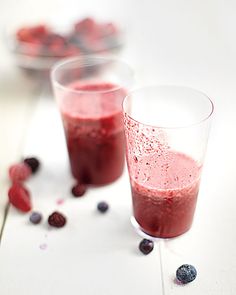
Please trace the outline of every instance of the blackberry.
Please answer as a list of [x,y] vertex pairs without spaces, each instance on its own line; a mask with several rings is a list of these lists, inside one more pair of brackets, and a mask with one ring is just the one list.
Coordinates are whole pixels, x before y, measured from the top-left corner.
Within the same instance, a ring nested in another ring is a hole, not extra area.
[[147,239],[143,239],[140,243],[139,245],[139,249],[144,255],[148,255],[151,251],[152,253],[153,247],[154,249],[154,245],[153,241]]
[[26,158],[24,159],[24,163],[25,163],[31,168],[32,172],[32,173],[36,173],[40,166],[40,163],[38,159],[34,157],[30,157],[32,158]]

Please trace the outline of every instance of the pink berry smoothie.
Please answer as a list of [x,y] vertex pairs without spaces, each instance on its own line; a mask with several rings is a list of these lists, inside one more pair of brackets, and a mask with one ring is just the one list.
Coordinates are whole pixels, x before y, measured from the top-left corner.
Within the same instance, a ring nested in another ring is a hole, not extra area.
[[196,204],[199,187],[199,180],[201,167],[191,158],[184,154],[169,150],[164,153],[155,154],[155,153],[137,158],[135,162],[138,168],[131,178],[131,183],[133,206],[134,216],[141,229],[146,233],[151,236],[163,238],[170,238],[175,237],[184,233],[191,227]]
[[125,90],[111,83],[97,82],[96,81],[87,83],[75,82],[69,85],[70,89],[75,89],[74,93],[68,95],[63,101],[61,105],[61,110],[66,137],[72,174],[80,183],[96,185],[104,185],[114,181],[123,173],[124,159],[124,133],[122,111],[122,102],[126,94]]

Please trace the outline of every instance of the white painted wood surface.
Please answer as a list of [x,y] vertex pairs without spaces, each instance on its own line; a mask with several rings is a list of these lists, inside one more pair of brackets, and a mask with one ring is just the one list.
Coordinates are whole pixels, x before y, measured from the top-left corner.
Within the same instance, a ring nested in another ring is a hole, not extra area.
[[[103,0],[104,10],[94,5],[94,1],[87,1],[80,11],[93,13],[115,15],[117,19],[124,20],[128,28],[127,47],[122,56],[136,69],[138,85],[154,83],[163,84],[183,84],[200,89],[208,94],[215,101],[215,112],[194,224],[190,232],[179,238],[159,243],[152,254],[146,257],[140,256],[136,249],[139,239],[129,224],[130,204],[127,174],[117,183],[109,187],[89,192],[86,198],[78,200],[71,199],[69,191],[72,181],[69,175],[65,147],[63,143],[60,123],[52,101],[48,98],[41,99],[29,126],[28,111],[34,107],[28,103],[34,95],[22,81],[15,78],[15,72],[7,67],[1,69],[0,107],[1,139],[0,160],[2,164],[1,182],[0,219],[6,203],[6,166],[21,155],[21,146],[25,153],[39,154],[44,164],[40,173],[31,180],[28,184],[33,193],[35,207],[46,215],[56,208],[68,215],[68,225],[60,230],[49,230],[45,224],[35,227],[28,224],[27,217],[20,215],[11,207],[4,230],[0,250],[0,294],[7,295],[24,294],[102,294],[150,294],[179,295],[219,295],[223,294],[232,295],[236,293],[236,258],[235,245],[236,241],[235,186],[236,149],[235,130],[236,119],[235,54],[236,50],[235,33],[236,22],[235,18],[236,6],[232,1],[195,0],[189,2],[183,1],[148,1],[143,6],[143,1],[123,0],[116,2]],[[189,285],[181,286],[174,283],[175,269],[183,263],[193,263],[198,271],[198,278]],[[95,205],[100,198],[110,201],[111,210],[106,217],[95,214]],[[42,1],[37,4],[39,18],[54,11],[56,0],[49,3]],[[0,5],[12,13],[4,14],[10,19],[16,19],[20,12],[12,6],[13,0],[3,0]],[[68,0],[69,5],[63,10],[64,4],[58,1],[59,15],[75,11],[76,1]],[[22,4],[21,18],[26,14],[27,8],[34,5],[32,1],[24,0]],[[65,198],[63,205],[56,205],[57,198]],[[5,146],[6,138],[7,134],[9,144]],[[24,128],[30,126],[30,133]],[[41,251],[40,247],[48,247]]]
[[[44,222],[38,226],[32,226],[28,221],[29,216],[20,214],[13,208],[9,212],[3,235],[0,256],[1,263],[5,266],[0,269],[0,289],[3,294],[32,294],[32,289],[29,285],[34,287],[34,294],[66,294],[69,290],[70,294],[124,294],[131,291],[141,295],[148,284],[151,294],[161,293],[161,283],[160,262],[157,247],[150,257],[142,257],[137,247],[140,239],[133,231],[129,221],[130,215],[130,208],[129,187],[127,175],[114,184],[103,188],[91,190],[84,198],[72,198],[70,191],[73,182],[68,171],[66,153],[60,120],[56,111],[54,103],[49,97],[41,100],[31,126],[31,131],[25,146],[25,154],[37,155],[42,160],[42,170],[27,184],[32,193],[34,208],[44,213]],[[63,229],[53,230],[47,226],[47,216],[55,210],[59,210],[68,217],[68,223]],[[97,201],[105,200],[110,203],[110,211],[104,215],[97,213],[96,207]],[[64,203],[58,206],[57,202],[62,199]],[[25,280],[31,280],[28,286]],[[19,267],[22,266],[19,274]]]
[[0,185],[0,232],[4,219],[6,206],[7,204],[7,192],[9,184],[8,177],[8,166],[22,158],[22,150],[24,146],[24,142],[29,120],[33,114],[34,107],[38,97],[38,91],[35,85],[30,84],[22,77],[20,73],[15,70],[3,65],[0,69],[0,146]]

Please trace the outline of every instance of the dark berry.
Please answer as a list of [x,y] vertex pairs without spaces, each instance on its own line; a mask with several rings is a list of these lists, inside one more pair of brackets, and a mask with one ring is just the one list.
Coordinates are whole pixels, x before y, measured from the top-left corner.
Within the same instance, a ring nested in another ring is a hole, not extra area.
[[14,182],[22,182],[28,179],[32,173],[30,168],[29,167],[29,166],[24,163],[18,163],[20,164],[15,164],[10,167],[9,170],[9,176],[13,183]]
[[51,226],[59,228],[64,226],[66,223],[66,217],[62,214],[56,211],[54,212],[48,217],[48,222],[50,226],[51,224]]
[[23,212],[27,212],[31,210],[32,206],[31,205],[31,201],[29,191],[20,184],[18,183],[14,183],[11,187],[8,192],[9,201],[12,205],[18,209]]
[[151,253],[154,247],[154,245],[153,241],[147,239],[143,239],[140,243],[139,245],[139,249],[142,253],[146,255],[150,253],[150,251]]
[[194,266],[188,264],[184,264],[178,268],[176,272],[176,277],[181,283],[186,284],[194,280],[195,280],[196,276],[197,276],[197,272]]
[[32,172],[32,173],[36,173],[40,166],[40,163],[38,159],[34,157],[30,157],[32,158],[26,158],[24,159],[24,163],[25,163],[31,168]]
[[97,205],[97,209],[102,213],[105,213],[109,208],[109,206],[106,202],[102,201],[103,202],[99,202]]
[[42,219],[42,214],[38,212],[33,212],[30,216],[29,220],[30,220],[31,223],[36,224],[40,223]]
[[86,191],[86,186],[83,184],[78,184],[74,186],[71,191],[74,197],[80,197],[84,195]]

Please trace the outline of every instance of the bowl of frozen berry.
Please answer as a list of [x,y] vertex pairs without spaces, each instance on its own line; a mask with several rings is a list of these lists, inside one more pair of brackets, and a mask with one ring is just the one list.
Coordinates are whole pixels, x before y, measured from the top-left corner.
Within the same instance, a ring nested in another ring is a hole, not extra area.
[[80,55],[97,54],[113,54],[121,49],[123,41],[121,29],[114,23],[109,21],[109,22],[100,21],[90,17],[77,20],[66,26],[56,26],[51,24],[41,23],[22,25],[8,31],[7,36],[8,45],[18,67],[31,77],[42,78],[48,79],[48,76],[51,68],[54,63],[63,58]]

